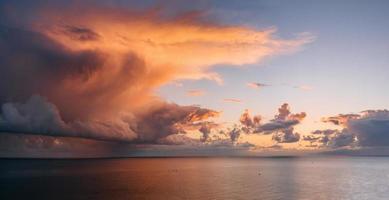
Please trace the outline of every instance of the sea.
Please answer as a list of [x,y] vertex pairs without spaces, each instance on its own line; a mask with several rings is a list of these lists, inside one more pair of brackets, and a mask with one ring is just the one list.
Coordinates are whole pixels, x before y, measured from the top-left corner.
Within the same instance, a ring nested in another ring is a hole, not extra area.
[[321,157],[186,157],[152,158],[89,159],[0,159],[0,200],[35,199],[43,200],[72,199],[108,200],[145,199],[168,200],[181,199],[206,200],[211,199],[230,200],[247,199],[270,200],[278,199],[293,200],[328,200],[351,199],[360,200],[389,199],[389,157],[319,156]]

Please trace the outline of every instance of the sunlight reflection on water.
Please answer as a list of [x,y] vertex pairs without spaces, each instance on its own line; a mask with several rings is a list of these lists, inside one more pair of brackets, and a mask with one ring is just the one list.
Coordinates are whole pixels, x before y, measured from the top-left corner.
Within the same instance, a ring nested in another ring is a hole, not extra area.
[[119,159],[83,160],[1,160],[0,185],[0,199],[138,199],[280,199],[386,199],[389,192],[389,158],[383,157],[321,157],[317,158],[141,158]]

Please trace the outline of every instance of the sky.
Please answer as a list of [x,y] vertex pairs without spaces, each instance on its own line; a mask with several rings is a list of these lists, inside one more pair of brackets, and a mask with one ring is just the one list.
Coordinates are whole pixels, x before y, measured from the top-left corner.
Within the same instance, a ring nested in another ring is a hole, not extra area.
[[360,151],[365,149],[382,154],[389,143],[389,99],[387,81],[389,74],[387,53],[389,49],[387,37],[389,30],[386,1],[237,1],[159,1],[144,1],[24,1],[0,1],[0,105],[0,124],[2,156],[109,156],[205,154],[261,155],[265,152],[290,153],[336,151]]

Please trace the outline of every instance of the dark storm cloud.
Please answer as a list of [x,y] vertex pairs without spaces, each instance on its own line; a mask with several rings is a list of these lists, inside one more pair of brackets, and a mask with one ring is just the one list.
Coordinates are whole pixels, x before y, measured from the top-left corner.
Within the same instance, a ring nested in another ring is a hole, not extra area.
[[[91,82],[105,72],[107,57],[102,53],[95,51],[70,51],[43,35],[37,32],[8,27],[0,25],[0,74],[5,75],[0,78],[0,104],[2,108],[0,126],[0,131],[83,137],[99,139],[131,141],[136,139],[137,142],[155,142],[159,139],[179,132],[175,125],[180,122],[189,123],[216,116],[216,112],[196,107],[181,107],[175,104],[159,103],[147,109],[147,112],[140,112],[131,119],[119,117],[114,119],[102,120],[90,119],[97,113],[105,113],[105,110],[113,110],[117,102],[112,101],[126,90],[127,85],[132,83],[134,87],[142,87],[138,84],[141,78],[147,76],[144,62],[134,55],[129,54],[119,67],[117,72],[111,77],[105,77],[90,86]],[[67,30],[77,35],[78,39],[86,40],[99,38],[90,29],[75,27],[67,27]],[[33,96],[35,93],[46,97]],[[80,86],[86,85],[91,87]]]
[[6,103],[2,105],[0,116],[0,132],[7,132],[24,133],[45,135],[58,136],[66,136],[90,138],[102,140],[131,141],[137,137],[127,124],[122,121],[112,122],[111,123],[98,121],[89,121],[85,122],[77,120],[68,123],[63,121],[58,110],[54,104],[50,103],[42,97],[38,96],[33,96],[24,103]]
[[0,81],[0,104],[12,101],[24,101],[31,96],[37,94],[47,97],[49,101],[55,104],[59,110],[64,120],[73,120],[78,118],[85,119],[98,112],[103,113],[110,110],[115,110],[116,98],[124,92],[128,84],[133,84],[135,88],[141,77],[147,76],[146,71],[146,67],[143,61],[133,54],[128,54],[127,58],[122,60],[120,65],[112,68],[117,70],[114,74],[110,73],[111,77],[101,77],[106,73],[109,66],[105,65],[109,58],[103,53],[95,51],[71,51],[58,44],[40,33],[36,32],[0,26],[0,50],[1,54],[0,65],[0,74],[2,74]]
[[347,127],[350,133],[354,134],[357,137],[359,146],[389,146],[389,110],[369,110],[371,111],[363,112],[361,118],[353,119],[349,120]]
[[356,138],[354,134],[350,133],[347,129],[343,129],[342,131],[338,131],[336,132],[332,135],[322,135],[322,137],[317,137],[317,140],[313,141],[310,141],[312,146],[312,144],[315,144],[321,148],[332,148],[336,149],[337,148],[348,147],[352,147],[357,145]]
[[312,132],[313,135],[304,136],[303,140],[310,142],[310,146],[316,145],[316,147],[323,148],[334,148],[349,147],[357,145],[356,138],[355,134],[354,134],[350,132],[346,128],[340,131],[338,130],[333,130],[329,129],[325,130],[317,130]]
[[63,122],[57,109],[53,104],[47,102],[46,100],[39,96],[33,96],[25,103],[7,103],[3,104],[1,108],[0,123],[0,130],[7,132],[22,132],[33,133],[52,134],[59,133],[67,129],[66,124]]
[[[209,143],[214,124],[208,119],[219,116],[219,112],[196,106],[182,106],[159,99],[152,94],[155,89],[170,82],[185,79],[199,80],[204,78],[218,81],[223,81],[210,67],[218,64],[241,65],[254,63],[273,55],[293,50],[314,39],[310,37],[291,40],[282,40],[275,37],[273,28],[258,30],[243,26],[223,25],[215,22],[209,23],[200,16],[201,12],[172,12],[168,9],[159,8],[132,7],[130,3],[123,7],[111,2],[91,1],[39,1],[0,1],[0,131],[46,137],[69,136],[141,144],[149,143],[168,144],[168,137],[174,143],[193,143],[192,139],[183,135],[189,130],[201,131],[203,143]],[[218,145],[232,146],[237,145],[241,130],[226,134],[227,139],[217,141]],[[259,118],[254,118],[250,130],[259,126]]]
[[[311,132],[311,135],[305,136],[303,138],[304,141],[306,141],[310,142],[310,146],[316,145],[316,147],[323,148],[332,148],[349,147],[354,146],[357,144],[356,139],[356,135],[348,130],[347,128],[343,128],[342,130],[333,129],[317,130]],[[348,121],[344,121],[344,119],[342,119],[342,124],[348,124]],[[347,118],[352,115],[343,115],[341,116]],[[329,121],[327,122],[333,123],[333,121]],[[356,116],[351,116],[354,117]]]
[[143,114],[136,115],[133,126],[130,125],[135,132],[138,133],[137,141],[142,142],[157,142],[158,139],[174,134],[185,133],[185,129],[181,129],[188,126],[193,127],[198,130],[205,126],[209,126],[209,130],[212,127],[211,122],[202,124],[204,126],[199,127],[197,123],[202,123],[202,120],[217,116],[218,112],[208,109],[201,108],[196,106],[180,106],[176,104],[166,103],[162,103],[151,106],[148,111]]
[[203,119],[207,113],[211,113],[215,111],[200,108],[193,106],[181,106],[174,104],[169,104],[164,102],[154,105],[145,112],[141,114],[130,117],[124,117],[119,120],[111,121],[81,121],[77,120],[69,122],[63,121],[56,107],[40,96],[33,96],[25,103],[7,103],[3,104],[0,115],[0,132],[14,132],[19,133],[42,134],[54,136],[68,136],[90,138],[102,140],[106,140],[123,141],[141,143],[158,143],[159,140],[170,135],[185,132],[179,128],[185,126],[193,126],[193,123],[197,122]]
[[[332,137],[328,140],[327,145],[333,148],[337,148],[342,147],[349,146],[353,144],[354,144],[355,140],[355,135],[351,133],[347,132],[347,130],[343,130],[342,132],[337,133]],[[324,139],[323,143],[325,141]]]
[[78,77],[82,79],[88,79],[90,75],[100,68],[105,57],[97,52],[91,51],[72,52],[68,51],[61,46],[45,36],[39,33],[0,25],[0,74],[2,74],[0,81],[0,103],[11,100],[24,100],[34,94],[47,94],[55,92],[55,87],[61,83],[64,79],[71,77]]
[[[149,97],[149,93],[151,89],[170,79],[169,69],[159,70],[154,70],[142,59],[130,50],[119,56],[114,55],[105,49],[87,48],[72,49],[72,45],[66,47],[47,35],[47,30],[51,34],[62,35],[69,38],[73,45],[77,45],[89,42],[99,42],[103,37],[90,27],[82,25],[74,25],[69,21],[65,21],[66,6],[58,11],[62,12],[64,19],[59,23],[53,23],[51,18],[41,18],[41,13],[51,6],[60,7],[61,3],[50,3],[46,6],[40,2],[31,5],[29,10],[26,5],[9,2],[0,4],[2,9],[0,24],[0,103],[2,107],[0,115],[0,131],[23,133],[83,137],[104,140],[127,141],[145,143],[155,143],[163,137],[185,131],[178,128],[180,124],[188,125],[211,117],[215,117],[217,112],[193,106],[182,106],[166,103],[161,100]],[[95,4],[84,11],[92,14]],[[26,10],[20,18],[16,17],[15,13]],[[33,19],[38,19],[42,24],[32,25]],[[145,102],[148,106],[137,106]],[[118,10],[123,15],[129,14]],[[111,15],[113,10],[109,9]],[[73,13],[77,15],[82,13]],[[82,43],[73,43],[77,41]]]
[[321,135],[323,136],[319,142],[325,146],[333,147],[335,148],[348,146],[367,147],[380,147],[389,146],[389,110],[367,110],[369,111],[364,111],[359,114],[342,114],[332,117],[325,118],[323,121],[336,124],[336,125],[340,125],[344,128],[341,130],[318,130],[311,133],[317,135]]

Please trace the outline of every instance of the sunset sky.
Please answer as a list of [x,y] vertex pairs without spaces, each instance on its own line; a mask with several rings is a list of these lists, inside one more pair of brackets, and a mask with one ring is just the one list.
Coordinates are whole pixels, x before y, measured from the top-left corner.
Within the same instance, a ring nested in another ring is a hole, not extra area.
[[264,152],[277,152],[328,151],[372,149],[379,153],[389,146],[389,110],[388,80],[389,25],[387,10],[389,3],[385,1],[241,1],[237,0],[161,1],[144,1],[14,1],[0,1],[0,140],[1,156],[102,156],[186,154],[254,154]]

